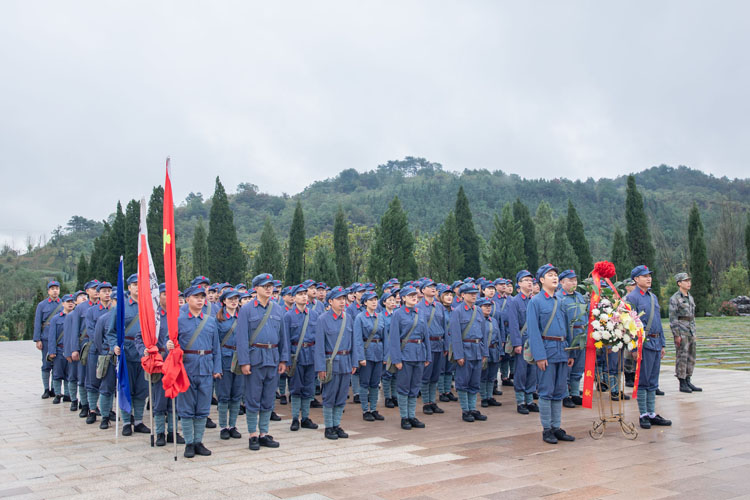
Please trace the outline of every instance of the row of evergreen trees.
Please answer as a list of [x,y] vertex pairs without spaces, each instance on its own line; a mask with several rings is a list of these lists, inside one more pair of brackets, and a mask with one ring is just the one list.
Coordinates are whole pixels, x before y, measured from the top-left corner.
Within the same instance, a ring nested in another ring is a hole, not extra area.
[[[521,198],[505,205],[500,214],[494,214],[493,229],[487,241],[477,234],[468,196],[460,186],[454,205],[437,232],[428,239],[426,272],[435,280],[448,282],[468,276],[481,276],[483,268],[491,276],[513,278],[519,269],[536,270],[542,263],[551,262],[560,268],[575,269],[579,276],[588,276],[594,264],[582,222],[572,201],[568,201],[567,212],[556,218],[549,204],[542,201],[533,217]],[[266,217],[258,249],[249,252],[239,241],[224,187],[217,176],[207,231],[201,218],[194,228],[191,259],[178,258],[183,268],[179,271],[182,287],[191,276],[207,275],[214,281],[242,282],[257,274],[267,271],[288,284],[298,283],[308,278],[333,284],[347,284],[364,277],[354,276],[350,247],[349,225],[342,207],[335,214],[332,241],[312,248],[306,236],[303,210],[300,201],[296,204],[287,246],[282,249],[270,217]],[[404,280],[417,278],[418,268],[415,253],[415,234],[410,230],[407,216],[398,197],[394,197],[375,230],[366,263],[366,277],[378,284],[394,276]],[[126,273],[136,272],[139,202],[131,200],[123,211],[119,202],[112,223],[105,223],[104,233],[96,241],[89,261],[82,254],[78,270],[78,287],[93,276],[113,281],[119,256],[124,254]],[[655,254],[642,197],[636,186],[634,176],[629,176],[627,185],[625,233],[618,227],[614,228],[611,258],[621,278],[627,277],[633,265],[645,264],[654,270]],[[688,231],[690,243],[690,271],[694,279],[693,291],[700,313],[705,312],[711,282],[699,210],[695,204],[691,211]],[[163,280],[162,227],[163,189],[159,186],[154,189],[150,200],[147,221],[151,249],[157,274]],[[655,272],[653,288],[658,291],[660,287]]]

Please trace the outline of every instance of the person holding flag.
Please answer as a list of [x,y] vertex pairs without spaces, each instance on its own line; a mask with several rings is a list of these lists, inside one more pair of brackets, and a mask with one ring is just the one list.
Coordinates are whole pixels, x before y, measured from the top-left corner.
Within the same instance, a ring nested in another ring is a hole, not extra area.
[[[130,436],[133,432],[149,434],[151,430],[143,423],[143,414],[148,387],[135,343],[136,336],[140,334],[138,282],[138,274],[133,274],[126,279],[130,296],[121,298],[115,309],[124,311],[124,326],[121,332],[117,319],[117,313],[112,315],[105,339],[117,357],[124,353],[127,366],[128,383],[132,405],[132,411],[125,411],[121,401],[120,406],[123,411],[122,419],[123,425],[122,436]],[[123,341],[123,348],[118,345],[118,333],[122,333]]]

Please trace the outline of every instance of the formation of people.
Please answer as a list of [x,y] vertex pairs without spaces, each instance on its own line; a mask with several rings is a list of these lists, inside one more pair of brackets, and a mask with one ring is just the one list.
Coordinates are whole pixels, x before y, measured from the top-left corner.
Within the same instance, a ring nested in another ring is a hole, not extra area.
[[[275,404],[291,404],[291,431],[319,428],[311,416],[311,408],[321,408],[325,438],[335,440],[349,437],[340,424],[349,392],[367,422],[384,422],[378,404],[398,409],[402,430],[420,429],[426,426],[416,415],[419,398],[423,416],[445,413],[438,403],[459,402],[462,422],[485,422],[489,417],[477,409],[502,406],[496,398],[505,386],[513,386],[518,414],[539,413],[545,443],[576,440],[562,428],[562,407],[573,408],[582,404],[581,385],[585,362],[585,349],[568,349],[574,338],[588,330],[589,300],[579,292],[576,272],[545,264],[535,272],[520,270],[513,279],[466,278],[448,285],[426,278],[401,284],[398,279],[388,280],[378,291],[374,283],[355,283],[346,288],[308,280],[286,288],[270,274],[254,276],[251,285],[212,284],[206,276],[197,276],[179,296],[178,340],[191,387],[174,400],[166,398],[159,374],[145,374],[140,362],[146,351],[139,324],[137,274],[129,276],[125,296],[119,298],[110,283],[91,280],[82,291],[60,297],[60,283],[48,282],[48,297],[37,305],[34,338],[42,356],[43,399],[52,398],[53,405],[65,402],[91,425],[98,421],[100,430],[121,424],[123,436],[152,431],[144,422],[144,410],[150,387],[156,445],[185,444],[184,457],[212,454],[204,444],[205,429],[218,427],[209,417],[212,400],[217,404],[220,440],[241,439],[237,417],[245,414],[250,450],[280,447],[270,433],[270,421],[281,420],[275,412]],[[642,428],[672,424],[656,413],[655,405],[665,341],[658,302],[651,290],[651,271],[640,265],[632,270],[625,298],[642,316],[646,336],[640,370],[639,421]],[[690,277],[683,272],[676,277],[681,289],[670,301],[670,319],[678,351],[677,375],[682,392],[701,391],[690,382],[695,359],[694,304],[689,294]],[[118,423],[112,402],[116,391],[116,357],[122,354],[117,342],[116,307],[124,308],[124,348],[132,406],[131,412],[120,412]],[[628,398],[605,358],[613,354],[601,349],[598,356],[599,383],[614,401]],[[161,285],[160,327],[156,347],[165,359],[175,347],[167,332],[165,286]],[[182,433],[176,433],[171,404],[175,403]],[[628,356],[625,372],[630,386],[634,363]]]

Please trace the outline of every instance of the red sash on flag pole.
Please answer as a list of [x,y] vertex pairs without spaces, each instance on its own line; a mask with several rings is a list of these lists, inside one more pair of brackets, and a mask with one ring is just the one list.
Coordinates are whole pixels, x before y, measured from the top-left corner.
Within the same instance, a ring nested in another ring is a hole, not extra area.
[[142,366],[147,373],[161,373],[162,369],[163,359],[156,345],[159,327],[159,318],[156,314],[159,303],[159,286],[152,260],[147,235],[146,217],[147,211],[145,198],[142,198],[140,208],[140,231],[138,243],[138,272],[139,317],[142,337],[145,348],[144,356],[140,359]]
[[178,342],[178,326],[179,308],[177,270],[175,242],[174,205],[170,177],[170,158],[166,159],[166,176],[164,190],[163,229],[164,262],[166,291],[166,307],[169,337],[176,347],[171,350],[162,368],[163,375],[162,382],[166,397],[175,398],[178,394],[186,391],[190,385],[183,363],[183,352]]

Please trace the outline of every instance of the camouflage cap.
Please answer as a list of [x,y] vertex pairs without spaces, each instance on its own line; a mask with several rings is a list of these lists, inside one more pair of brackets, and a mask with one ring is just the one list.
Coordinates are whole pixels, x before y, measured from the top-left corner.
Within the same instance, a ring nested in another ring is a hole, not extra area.
[[674,277],[677,283],[678,282],[679,284],[680,281],[689,280],[690,278],[690,276],[685,272],[680,272],[682,273],[677,273]]

